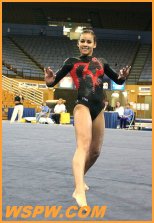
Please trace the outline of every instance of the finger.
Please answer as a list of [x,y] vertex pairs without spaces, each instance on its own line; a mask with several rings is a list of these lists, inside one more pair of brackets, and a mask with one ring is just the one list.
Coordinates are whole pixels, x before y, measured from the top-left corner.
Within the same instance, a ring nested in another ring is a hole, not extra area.
[[131,68],[131,66],[126,66],[129,71]]
[[120,69],[120,74],[123,74],[123,69]]
[[129,73],[131,68],[131,67],[132,66],[128,67],[126,72]]
[[53,72],[51,68],[46,69],[51,72]]

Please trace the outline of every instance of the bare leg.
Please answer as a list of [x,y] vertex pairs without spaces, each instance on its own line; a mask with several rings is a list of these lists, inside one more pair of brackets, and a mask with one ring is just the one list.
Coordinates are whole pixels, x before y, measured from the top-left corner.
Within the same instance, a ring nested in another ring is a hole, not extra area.
[[73,158],[73,171],[75,182],[75,192],[74,190],[73,196],[76,200],[78,204],[80,207],[88,205],[87,204],[85,192],[85,188],[84,175],[85,164],[89,151],[91,143],[92,135],[92,122],[89,110],[86,106],[82,105],[78,105],[77,104],[74,110],[74,119],[75,129],[77,144],[77,148]]
[[12,114],[11,121],[9,122],[13,123],[15,120],[17,116],[18,112],[18,106],[15,106]]
[[23,113],[23,108],[24,110],[23,105],[17,105],[19,106],[18,115],[18,122],[22,119]]
[[89,169],[96,161],[100,154],[101,149],[103,141],[105,124],[104,120],[104,116],[103,112],[101,112],[92,123],[92,142],[91,142],[89,154],[86,160],[85,168],[84,172],[86,175],[86,173]]

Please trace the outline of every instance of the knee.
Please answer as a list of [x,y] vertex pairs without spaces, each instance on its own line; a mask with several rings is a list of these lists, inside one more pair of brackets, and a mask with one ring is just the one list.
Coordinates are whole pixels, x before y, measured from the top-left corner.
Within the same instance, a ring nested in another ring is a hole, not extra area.
[[80,148],[86,150],[90,148],[92,137],[92,135],[88,133],[84,132],[83,134],[83,132],[81,133],[76,135],[76,140],[77,148]]
[[100,155],[100,149],[96,150],[95,150],[92,155],[94,159],[97,159]]
[[93,146],[92,148],[91,146],[90,152],[90,156],[94,159],[96,160],[100,155],[101,151],[101,146]]
[[90,151],[90,156],[91,158],[90,159],[94,160],[98,160],[97,159],[100,155],[101,150],[98,148],[97,150],[96,148]]
[[79,142],[77,142],[77,148],[80,149],[86,153],[89,153],[90,145],[90,139],[87,139],[83,140]]

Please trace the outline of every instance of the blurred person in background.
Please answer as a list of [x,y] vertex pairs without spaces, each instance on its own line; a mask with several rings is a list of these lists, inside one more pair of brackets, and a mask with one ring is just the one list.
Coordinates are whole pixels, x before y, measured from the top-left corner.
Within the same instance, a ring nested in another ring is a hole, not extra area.
[[62,98],[60,98],[57,103],[55,107],[54,108],[54,113],[52,115],[52,119],[56,124],[60,124],[60,114],[66,112],[66,107]]
[[118,116],[119,120],[121,116],[122,117],[124,114],[124,107],[122,106],[121,105],[119,101],[117,101],[115,107],[115,111],[118,112]]
[[130,107],[130,103],[127,103],[124,109],[124,114],[123,114],[121,118],[120,116],[120,128],[123,129],[121,128],[126,128],[127,123],[130,123],[131,119],[132,121],[133,115],[134,114],[132,109]]
[[47,117],[50,111],[48,106],[47,106],[45,102],[43,103],[42,104],[40,114],[39,112],[36,118],[36,123],[38,123],[41,117]]
[[104,106],[103,110],[106,111],[113,111],[113,109],[109,103],[109,100],[105,100],[104,102]]
[[15,95],[14,100],[15,106],[13,111],[10,123],[13,123],[15,120],[18,114],[18,121],[19,123],[21,119],[22,119],[24,107],[23,106],[24,98],[21,93],[20,91]]

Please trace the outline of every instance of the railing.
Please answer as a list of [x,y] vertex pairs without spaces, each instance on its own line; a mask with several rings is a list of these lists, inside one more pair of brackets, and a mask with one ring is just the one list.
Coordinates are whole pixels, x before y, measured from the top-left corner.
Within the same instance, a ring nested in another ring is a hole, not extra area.
[[21,87],[19,82],[14,80],[11,78],[5,77],[7,76],[2,75],[2,89],[7,90],[11,92],[16,94],[16,93],[18,94],[19,92],[23,95],[24,99],[28,100],[38,105],[42,105],[41,104],[43,101],[43,92],[37,89],[29,88],[25,87]]

